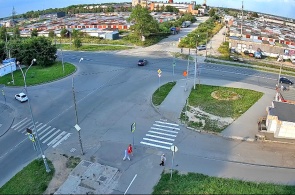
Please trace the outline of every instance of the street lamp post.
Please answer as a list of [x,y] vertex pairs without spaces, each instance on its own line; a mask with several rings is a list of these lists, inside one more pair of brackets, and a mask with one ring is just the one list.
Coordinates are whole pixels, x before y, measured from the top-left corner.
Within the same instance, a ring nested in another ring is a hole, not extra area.
[[33,64],[36,60],[37,59],[33,59],[31,62],[31,64],[24,73],[19,63],[18,65],[21,71],[24,81],[24,87],[28,98],[28,102],[31,116],[33,124],[34,130],[35,136],[36,134],[36,139],[38,143],[38,145],[41,155],[43,159],[46,170],[46,172],[50,172],[51,171],[49,167],[45,156],[40,144],[38,133],[35,122],[30,101],[29,95],[27,89],[26,79],[26,75],[28,71]]
[[[76,99],[74,87],[74,76],[73,74],[72,81],[72,89],[73,97],[74,105],[76,120],[76,125],[80,124],[79,123],[78,118],[77,108]],[[83,147],[80,133],[80,129],[78,130],[77,128],[78,133],[79,141],[81,149],[81,154],[84,155]]]
[[207,51],[208,37],[208,32],[207,30],[206,39],[206,54],[205,58],[207,61]]
[[279,84],[282,70],[283,63],[282,65],[282,61],[281,59],[281,64],[278,78],[278,86]]

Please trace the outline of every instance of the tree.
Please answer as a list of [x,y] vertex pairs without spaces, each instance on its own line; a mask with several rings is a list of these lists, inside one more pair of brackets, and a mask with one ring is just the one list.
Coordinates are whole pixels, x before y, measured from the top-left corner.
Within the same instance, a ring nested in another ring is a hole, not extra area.
[[38,32],[37,29],[33,29],[31,33],[31,37],[37,37],[38,36]]
[[215,9],[211,8],[209,12],[209,16],[212,17],[215,15]]
[[197,4],[194,9],[197,10],[202,7],[201,6],[200,4],[199,4]]
[[74,29],[73,28],[72,35],[71,34],[72,38],[77,38],[81,36],[81,32],[80,34],[81,31]]
[[82,45],[82,43],[80,39],[78,38],[76,38],[73,43],[74,47],[76,48],[80,48]]
[[15,28],[14,26],[13,33],[14,39],[16,39],[20,37],[20,31],[18,26],[16,26]]
[[55,36],[55,34],[53,30],[50,30],[48,35],[50,38],[54,38]]
[[0,28],[0,40],[6,41],[7,38],[8,40],[7,29],[5,26],[3,26],[1,27]]
[[257,13],[258,12],[255,12],[251,14],[251,18],[252,17],[258,18],[259,17]]
[[68,29],[63,28],[60,33],[61,37],[61,38],[65,38],[68,31],[66,30]]
[[141,5],[136,5],[134,9],[133,8],[129,18],[128,17],[127,21],[132,23],[131,30],[133,30],[135,35],[136,35],[140,40],[142,36],[147,36],[153,33],[159,32],[159,25],[157,21],[152,17],[147,9],[142,7]]

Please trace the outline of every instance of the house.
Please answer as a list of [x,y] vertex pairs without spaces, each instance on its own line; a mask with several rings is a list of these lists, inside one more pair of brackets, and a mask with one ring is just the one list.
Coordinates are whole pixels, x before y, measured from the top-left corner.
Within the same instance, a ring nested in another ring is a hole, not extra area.
[[295,104],[290,104],[286,102],[273,101],[271,106],[267,107],[266,127],[267,129],[266,131],[262,131],[267,138],[273,137],[274,139],[278,138],[279,139],[295,139]]

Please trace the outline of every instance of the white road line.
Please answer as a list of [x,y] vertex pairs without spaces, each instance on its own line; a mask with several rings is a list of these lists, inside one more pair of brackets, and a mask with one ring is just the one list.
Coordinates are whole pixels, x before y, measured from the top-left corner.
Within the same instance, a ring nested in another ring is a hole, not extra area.
[[51,147],[55,148],[57,146],[63,141],[67,139],[68,139],[68,137],[72,134],[70,133],[69,133],[66,135],[55,144]]
[[[44,139],[46,136],[56,129],[57,128],[54,128],[52,129],[40,138],[40,140]],[[48,129],[47,127],[46,129]],[[51,126],[50,125],[50,127],[51,127]],[[41,132],[41,134],[42,134],[42,133]]]
[[[52,135],[42,142],[43,143],[45,143],[50,139],[61,130],[56,130],[58,131],[55,131]],[[44,138],[47,134],[43,136]],[[54,129],[55,129],[55,128],[54,127]],[[50,130],[50,132],[51,132],[51,131]],[[40,140],[41,140],[41,139],[40,138]]]
[[41,130],[42,129],[47,125],[45,124],[37,130],[38,134]]
[[147,140],[148,141],[160,143],[170,145],[174,144],[173,143],[161,141],[147,138],[143,138],[143,140]]
[[149,132],[161,135],[164,135],[172,137],[176,137],[176,135],[174,135],[163,133],[158,132],[154,131],[150,131],[152,130],[148,131]]
[[180,126],[178,124],[170,123],[159,121],[154,121],[157,123],[166,124],[174,126]]
[[[40,124],[36,125],[37,130],[38,132],[38,127],[42,125],[44,123],[38,123]],[[26,133],[26,130],[25,130],[20,133]]]
[[143,142],[139,142],[142,144],[151,146],[161,148],[170,150],[170,147],[163,146],[155,144],[153,144],[145,142],[141,141]]
[[46,132],[50,127],[51,129],[51,126],[49,126],[37,135],[39,135],[39,136]]
[[[24,126],[28,126],[32,124],[32,121],[28,120],[26,121],[14,129],[16,130],[20,128],[23,128]],[[21,129],[19,130],[18,131],[18,132],[22,130]]]
[[65,135],[67,133],[64,131],[61,133],[55,138],[50,142],[47,144],[49,146],[55,143],[64,136],[62,135]]
[[163,127],[175,130],[181,130],[179,128],[166,126],[162,125],[154,124],[152,125],[159,127]]
[[149,134],[146,134],[146,136],[151,137],[162,139],[172,141],[174,141],[174,139],[170,138],[163,137]]
[[136,174],[129,185],[124,194],[125,195],[132,184],[137,176],[137,174]]
[[[28,127],[28,128],[33,130],[34,124],[32,124],[32,125]],[[39,124],[37,123],[39,122],[35,122],[35,125]]]
[[19,122],[11,127],[12,128],[14,128],[28,118],[25,118]]
[[151,129],[163,131],[177,134],[179,132],[175,131],[172,131],[159,128],[151,127]]

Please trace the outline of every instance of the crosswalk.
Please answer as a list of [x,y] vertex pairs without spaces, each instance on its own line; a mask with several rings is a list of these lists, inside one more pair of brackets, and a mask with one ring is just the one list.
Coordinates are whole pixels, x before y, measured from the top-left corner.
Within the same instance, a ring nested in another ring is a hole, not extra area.
[[177,136],[180,131],[179,125],[178,124],[170,123],[162,121],[155,121],[155,122],[147,133],[143,139],[144,140],[139,143],[146,145],[170,150],[170,148],[173,144],[173,143]]
[[[70,137],[71,133],[66,132],[47,125],[39,122],[35,122],[36,127],[40,143],[44,144],[48,144],[47,145],[54,148],[61,144],[62,142]],[[25,135],[27,133],[26,129],[29,128],[29,129],[33,129],[33,122],[32,120],[28,118],[25,118],[20,121],[12,126],[11,129],[15,130],[16,131]]]

